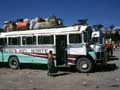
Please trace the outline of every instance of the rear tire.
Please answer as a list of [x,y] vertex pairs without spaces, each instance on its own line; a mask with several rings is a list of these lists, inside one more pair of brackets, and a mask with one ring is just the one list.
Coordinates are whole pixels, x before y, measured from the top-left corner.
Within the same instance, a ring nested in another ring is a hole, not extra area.
[[18,69],[19,67],[19,59],[18,61],[17,57],[11,57],[9,60],[9,67],[13,69]]
[[93,61],[92,61],[87,58],[79,58],[77,61],[76,66],[77,70],[82,73],[88,73],[93,71],[95,65],[94,65]]

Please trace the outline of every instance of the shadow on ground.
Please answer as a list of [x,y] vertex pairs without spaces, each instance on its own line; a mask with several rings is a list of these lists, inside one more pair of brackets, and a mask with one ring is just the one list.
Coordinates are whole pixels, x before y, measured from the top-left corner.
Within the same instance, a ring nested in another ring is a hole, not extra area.
[[[90,73],[101,72],[108,72],[117,70],[119,67],[114,63],[109,63],[111,64],[101,65],[101,64],[96,66],[94,71]],[[78,72],[76,68],[74,67],[70,67],[72,68],[59,68],[60,71],[67,72],[74,72],[72,73],[77,72]]]
[[95,72],[108,72],[117,70],[119,67],[114,63],[109,63],[111,64],[103,65],[99,65],[96,67]]
[[115,56],[111,56],[111,58],[110,56],[108,61],[109,61],[119,60],[119,58]]
[[68,75],[71,73],[65,72],[58,73],[60,72],[53,74],[53,77],[63,76]]
[[[92,73],[99,72],[105,72],[114,71],[118,69],[119,67],[114,63],[110,63],[106,65],[98,65],[95,67],[95,71]],[[29,69],[34,70],[32,69],[37,70],[48,70],[47,65],[45,64],[21,64],[20,67],[20,69]],[[64,73],[60,74],[56,74],[56,76],[60,76],[65,75],[69,73],[79,72],[77,71],[75,66],[71,66],[73,67],[62,67],[58,68],[58,71],[62,71]],[[0,68],[9,68],[8,65],[9,64],[1,63],[0,64]]]
[[0,68],[9,68],[8,64],[6,63],[0,63]]
[[[47,65],[45,64],[20,64],[20,68],[18,69],[36,69],[47,70]],[[0,63],[0,68],[10,68],[7,63]]]
[[21,64],[20,69],[34,69],[47,70],[48,69],[46,64]]

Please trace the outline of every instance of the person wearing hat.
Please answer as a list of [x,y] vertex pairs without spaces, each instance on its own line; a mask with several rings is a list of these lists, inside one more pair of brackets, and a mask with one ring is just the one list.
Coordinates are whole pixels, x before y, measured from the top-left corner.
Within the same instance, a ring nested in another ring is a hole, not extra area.
[[9,30],[8,26],[9,28],[9,21],[4,21],[3,30],[4,28],[5,32],[8,32]]

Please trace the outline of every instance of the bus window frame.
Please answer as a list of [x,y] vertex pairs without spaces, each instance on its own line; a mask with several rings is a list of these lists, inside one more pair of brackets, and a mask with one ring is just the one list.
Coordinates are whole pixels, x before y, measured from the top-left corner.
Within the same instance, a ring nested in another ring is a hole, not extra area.
[[[83,33],[70,33],[68,36],[69,40],[69,44],[72,45],[77,44],[81,44],[83,42],[82,38],[82,34]],[[77,34],[81,35],[80,37],[81,37],[80,39],[82,40],[78,43],[79,42],[75,43],[71,43],[70,40],[70,35],[74,35]]]
[[0,47],[4,47],[7,46],[7,38],[5,37],[4,37],[0,38],[1,39],[6,39],[6,42],[5,40],[3,45],[0,45]]
[[[7,37],[7,46],[21,46],[21,37],[20,36],[17,36],[13,37]],[[10,45],[9,43],[10,39],[9,41],[10,38],[20,38],[19,44],[20,43],[19,45]]]
[[[24,36],[26,35],[22,36],[21,37],[21,46],[32,46],[37,45],[37,42],[36,37],[38,36],[34,35],[28,35]],[[24,37],[27,38],[25,37],[29,38],[28,37],[34,38],[35,36],[35,42],[34,44],[32,39],[32,44],[27,44],[25,43],[24,45],[23,40]]]
[[[39,46],[42,45],[55,45],[55,35],[53,34],[49,35],[37,35],[37,43]],[[44,44],[46,43],[40,44],[39,41],[39,36],[44,36],[42,37],[49,36],[53,36],[53,38],[52,41],[53,39],[52,43],[50,43]]]

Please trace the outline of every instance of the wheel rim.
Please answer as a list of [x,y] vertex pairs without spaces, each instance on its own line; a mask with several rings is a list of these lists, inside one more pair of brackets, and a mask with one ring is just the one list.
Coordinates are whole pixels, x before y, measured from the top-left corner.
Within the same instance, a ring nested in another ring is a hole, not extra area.
[[94,67],[94,65],[92,61],[86,58],[81,58],[77,61],[76,66],[76,67],[78,71],[83,73],[87,73],[92,71]]
[[80,64],[81,71],[83,72],[84,71],[85,72],[89,70],[90,66],[88,62],[86,61],[82,61]]
[[88,68],[88,64],[85,63],[81,65],[82,69],[87,69]]
[[12,66],[17,66],[17,62],[14,60],[12,60],[11,63]]
[[11,59],[9,63],[9,66],[13,69],[17,69],[19,64],[15,59]]

